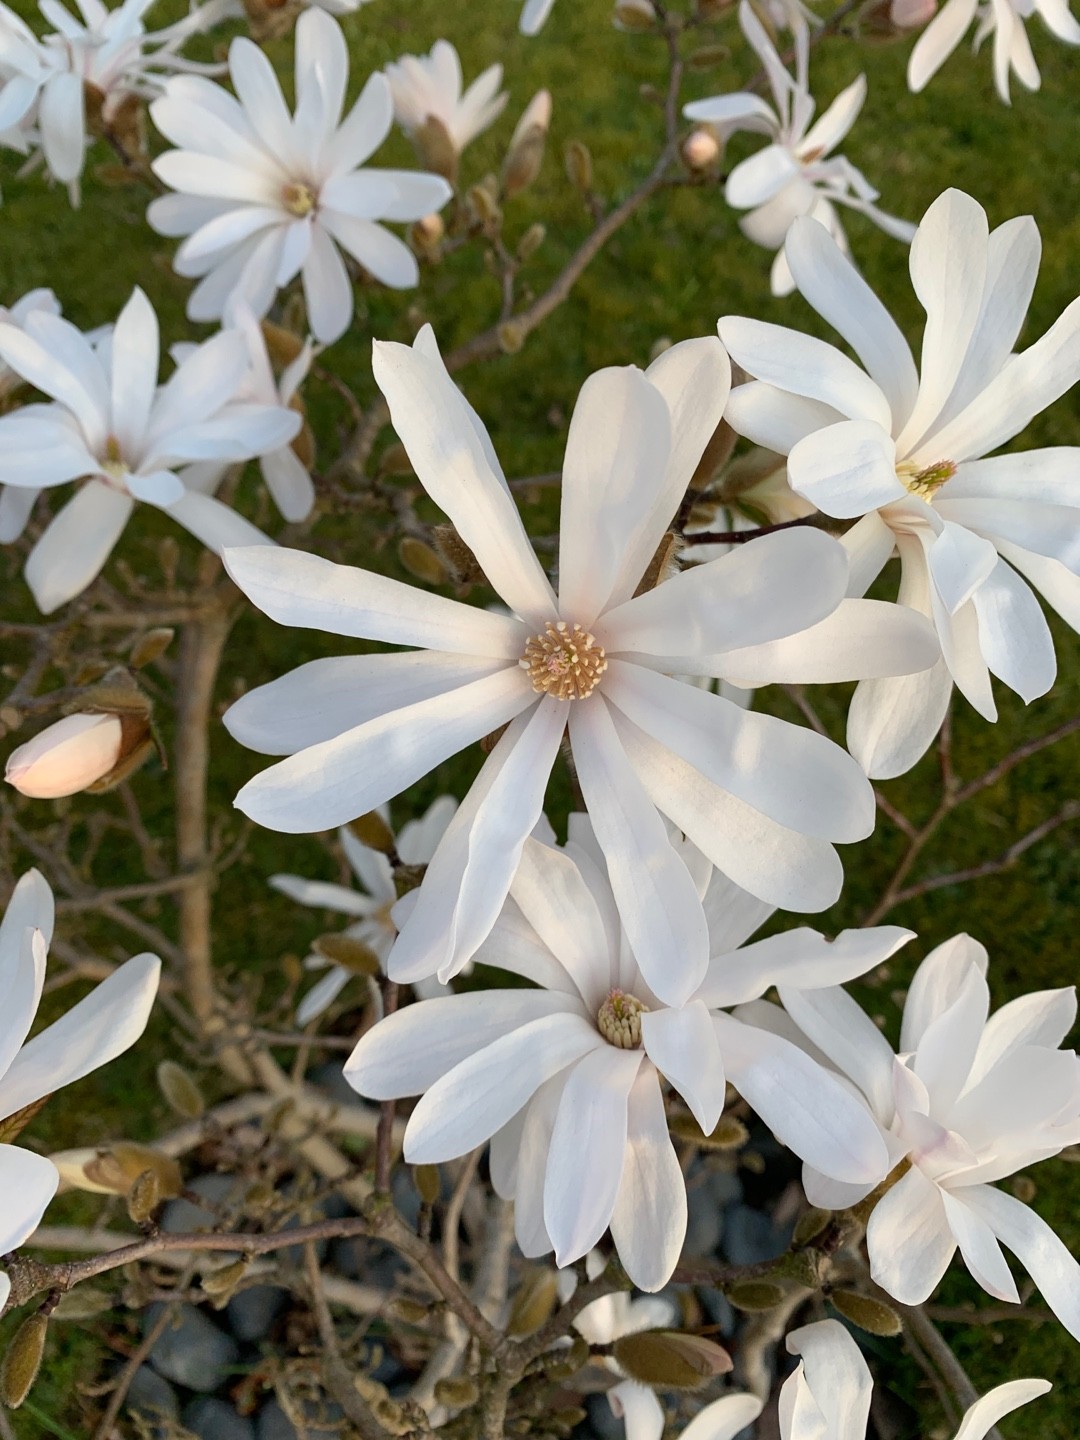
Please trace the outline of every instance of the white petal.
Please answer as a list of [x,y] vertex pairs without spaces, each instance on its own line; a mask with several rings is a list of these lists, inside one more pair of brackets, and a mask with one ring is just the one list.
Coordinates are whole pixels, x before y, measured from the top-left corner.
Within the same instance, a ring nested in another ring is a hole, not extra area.
[[730,392],[725,417],[735,430],[755,443],[785,456],[801,439],[817,430],[836,423],[844,417],[832,406],[785,391],[762,381],[751,381],[737,386]]
[[681,1432],[681,1440],[733,1440],[762,1413],[763,1402],[752,1394],[731,1394],[711,1403],[703,1408]]
[[649,1058],[666,1079],[683,1097],[704,1133],[708,1136],[715,1129],[724,1106],[726,1080],[722,1056],[706,1003],[696,999],[681,1008],[667,1008],[646,1013],[641,1017],[643,1046]]
[[718,667],[734,683],[751,688],[773,683],[809,684],[868,679],[905,673],[922,674],[940,657],[940,646],[932,625],[921,615],[905,606],[874,600],[844,599],[830,616],[801,632],[764,645],[730,651],[720,657]]
[[86,145],[83,88],[82,78],[74,72],[65,70],[52,75],[41,90],[38,109],[38,126],[46,162],[51,173],[62,183],[72,182],[82,172]]
[[969,970],[973,967],[985,976],[989,958],[984,946],[964,932],[938,946],[922,961],[910,984],[904,1006],[900,1042],[901,1052],[914,1052],[930,1026],[953,1006],[963,991]]
[[589,891],[588,885],[572,858],[556,848],[527,839],[509,891],[520,912],[558,962],[592,1011],[598,1010],[612,984],[609,944],[601,914]]
[[927,670],[910,676],[866,680],[857,687],[848,715],[847,741],[849,750],[872,779],[889,779],[906,773],[922,756],[933,742],[945,717],[952,691],[952,678],[943,660]]
[[761,997],[771,987],[782,985],[807,990],[840,985],[861,976],[890,957],[915,936],[914,932],[895,926],[880,926],[844,931],[831,940],[806,927],[786,931],[745,946],[731,954],[714,952],[707,978],[698,994],[710,1008],[726,1008]]
[[0,1253],[7,1254],[22,1244],[37,1227],[59,1184],[59,1174],[50,1160],[26,1150],[8,1145],[0,1145]]
[[1077,1002],[1075,987],[1037,992],[1022,996],[1000,1007],[989,1019],[983,1032],[969,1078],[969,1083],[974,1085],[996,1065],[1021,1047],[1030,1046],[1058,1047],[1064,1042],[1076,1020]]
[[353,316],[353,296],[351,283],[343,261],[325,229],[318,224],[311,226],[310,237],[311,250],[303,264],[302,274],[304,295],[310,329],[316,340],[327,345],[340,338],[348,328]]
[[892,1297],[904,1304],[917,1305],[927,1300],[944,1275],[956,1249],[956,1243],[949,1228],[939,1188],[914,1165],[885,1195],[876,1205],[867,1226],[867,1242],[873,1279]]
[[687,1223],[687,1204],[685,1182],[669,1135],[662,1093],[651,1066],[642,1066],[630,1093],[625,1151],[618,1192],[610,1222],[611,1233],[622,1264],[635,1285],[648,1292],[658,1291],[668,1282],[681,1254]]
[[989,993],[986,980],[975,965],[968,965],[954,1002],[925,1028],[919,1040],[911,1068],[926,1087],[931,1099],[931,1117],[944,1123],[955,1101],[965,1086],[989,1010]]
[[921,91],[959,44],[975,15],[977,0],[947,0],[946,4],[921,34],[910,56],[907,75],[909,88],[914,92]]
[[1008,1303],[1019,1303],[1019,1295],[1007,1261],[989,1225],[963,1202],[964,1188],[954,1195],[943,1187],[941,1196],[949,1226],[960,1250],[963,1261],[982,1288],[995,1297]]
[[156,314],[143,292],[137,288],[118,318],[112,340],[112,414],[113,432],[119,439],[122,451],[132,449],[141,441],[147,424],[156,387],[159,355],[159,332]]
[[[629,1094],[644,1060],[640,1050],[623,1050],[601,1042],[573,1065],[562,1094],[551,1139],[544,1185],[544,1223],[555,1249],[556,1263],[564,1266],[582,1257],[597,1243],[609,1225],[618,1192],[627,1140],[627,1115]],[[658,1078],[652,1080],[659,1091]]]
[[1002,1243],[1014,1253],[1040,1290],[1046,1303],[1074,1339],[1080,1339],[1080,1266],[1054,1232],[1034,1211],[1014,1197],[992,1186],[965,1186],[960,1193],[964,1203],[987,1223]]
[[305,552],[276,548],[272,551],[261,548],[230,550],[224,557],[231,578],[257,606],[278,623],[368,639],[468,654],[517,660],[524,650],[525,633],[519,623],[374,573],[337,564]]
[[296,1011],[296,1025],[303,1027],[324,1014],[348,983],[355,978],[354,973],[341,967],[333,966],[327,972],[305,995]]
[[25,566],[25,577],[42,612],[48,614],[81,592],[96,578],[120,536],[133,509],[133,502],[128,496],[96,481],[90,481],[54,517],[33,548]]
[[413,252],[395,235],[377,223],[326,206],[320,212],[320,222],[323,228],[377,280],[390,288],[404,289],[414,287],[419,281],[419,268]]
[[[0,1000],[5,1018],[5,1027],[0,1036],[0,1088],[4,1076],[19,1053],[33,1022],[42,994],[47,954],[47,941],[42,931],[20,923],[29,919],[31,895],[25,891],[8,909],[14,912],[11,924],[5,920],[4,948],[0,955]],[[0,1112],[5,1117],[14,1113],[14,1108]]]
[[189,489],[182,497],[164,508],[167,513],[211,550],[217,553],[230,546],[248,546],[260,540],[267,549],[274,544],[238,513],[214,497]]
[[849,557],[850,569],[848,597],[863,597],[894,552],[895,539],[889,526],[874,512],[863,517],[842,536],[841,541]]
[[1054,683],[1057,668],[1052,636],[1042,611],[1032,591],[1005,561],[999,559],[990,575],[974,594],[973,600],[979,624],[980,648],[990,671],[1028,702],[1047,693]]
[[[825,1320],[796,1329],[787,1335],[785,1343],[789,1352],[801,1357],[803,1378],[826,1421],[829,1440],[865,1440],[870,1411],[873,1383],[870,1370],[855,1340],[839,1321]],[[797,1430],[792,1433],[792,1440],[798,1436]]]
[[839,988],[801,989],[788,985],[780,985],[780,998],[788,1013],[811,1042],[829,1061],[850,1078],[864,1095],[878,1120],[887,1125],[891,1122],[893,1109],[893,1051],[879,1029],[852,998]]
[[626,1440],[662,1440],[665,1423],[665,1412],[654,1391],[647,1386],[632,1380],[624,1380],[607,1392],[609,1404],[614,1414],[624,1419]]
[[785,145],[772,144],[737,164],[728,175],[724,193],[727,203],[738,209],[751,209],[771,199],[798,174],[798,163]]
[[1024,1379],[1008,1382],[995,1388],[979,1399],[966,1411],[954,1440],[983,1440],[990,1430],[1001,1419],[1023,1405],[1049,1392],[1052,1387],[1051,1382],[1041,1379]]
[[840,518],[854,518],[904,497],[906,491],[896,472],[896,448],[888,432],[875,422],[849,419],[815,432],[797,443],[788,457],[788,474],[793,489],[825,513]]

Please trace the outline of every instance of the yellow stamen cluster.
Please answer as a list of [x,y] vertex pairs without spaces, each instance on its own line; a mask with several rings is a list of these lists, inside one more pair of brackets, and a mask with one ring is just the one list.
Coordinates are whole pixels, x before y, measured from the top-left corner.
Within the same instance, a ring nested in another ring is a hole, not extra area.
[[908,467],[901,466],[898,471],[899,477],[911,493],[929,500],[938,489],[957,473],[957,464],[950,460],[941,460],[916,471]]
[[547,622],[544,632],[529,639],[519,664],[526,670],[535,691],[541,694],[552,694],[559,700],[584,699],[590,695],[608,666],[605,652],[592,634],[585,631],[576,623],[571,627],[565,621]]
[[597,1023],[601,1035],[613,1046],[624,1049],[640,1048],[642,1038],[641,1015],[648,1012],[648,1007],[632,995],[616,988],[611,990],[598,1012]]
[[283,186],[281,192],[281,203],[286,211],[297,218],[305,218],[316,206],[316,195],[308,185],[302,182],[290,181]]

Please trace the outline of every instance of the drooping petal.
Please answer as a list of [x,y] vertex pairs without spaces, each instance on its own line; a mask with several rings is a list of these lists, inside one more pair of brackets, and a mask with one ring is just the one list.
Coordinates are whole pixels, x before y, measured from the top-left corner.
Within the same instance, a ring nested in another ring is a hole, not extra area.
[[687,1228],[687,1203],[685,1181],[670,1138],[662,1093],[652,1066],[644,1064],[639,1071],[629,1097],[627,1127],[621,1178],[610,1222],[611,1235],[623,1265],[635,1285],[648,1292],[658,1291],[668,1282],[681,1254]]
[[976,1213],[964,1203],[965,1187],[952,1195],[947,1188],[942,1188],[941,1197],[950,1229],[958,1245],[963,1261],[977,1282],[990,1294],[1008,1303],[1019,1303],[1019,1295],[1007,1261],[990,1226]]
[[1014,1197],[992,1186],[979,1185],[966,1187],[960,1192],[964,1203],[985,1221],[1004,1245],[1013,1252],[1035,1282],[1049,1307],[1074,1339],[1080,1339],[1080,1266],[1054,1232],[1037,1213]]
[[957,1247],[948,1223],[939,1188],[914,1165],[887,1192],[875,1207],[867,1226],[867,1242],[873,1280],[902,1304],[917,1305],[927,1300],[944,1275]]
[[647,1386],[633,1380],[623,1380],[607,1392],[609,1404],[615,1416],[624,1419],[626,1440],[662,1440],[665,1423],[664,1409],[654,1391]]
[[1049,1392],[1053,1388],[1049,1381],[1041,1379],[1023,1379],[1009,1382],[997,1387],[975,1401],[965,1413],[954,1440],[982,1440],[1001,1419],[1023,1405]]
[[733,1440],[762,1413],[763,1402],[751,1393],[726,1395],[704,1407],[681,1432],[681,1440]]
[[909,89],[916,93],[921,91],[959,44],[975,15],[977,0],[948,0],[919,37],[909,59],[907,78]]
[[[796,1329],[787,1335],[785,1343],[789,1352],[801,1357],[803,1378],[826,1422],[829,1440],[864,1440],[869,1419],[873,1382],[869,1368],[854,1338],[837,1320],[825,1320]],[[792,1430],[790,1440],[797,1440],[799,1430]]]
[[684,1006],[649,1012],[641,1016],[642,1042],[646,1053],[665,1078],[683,1097],[704,1133],[708,1136],[715,1129],[724,1106],[726,1080],[722,1055],[707,1004],[699,998]]
[[41,612],[47,615],[80,593],[98,576],[132,513],[133,502],[127,495],[97,481],[91,481],[77,492],[53,518],[31,551],[23,572]]
[[893,1052],[887,1040],[857,1003],[840,988],[799,989],[795,986],[781,984],[780,997],[787,1012],[806,1036],[840,1071],[848,1076],[865,1096],[877,1119],[886,1127],[893,1117]]

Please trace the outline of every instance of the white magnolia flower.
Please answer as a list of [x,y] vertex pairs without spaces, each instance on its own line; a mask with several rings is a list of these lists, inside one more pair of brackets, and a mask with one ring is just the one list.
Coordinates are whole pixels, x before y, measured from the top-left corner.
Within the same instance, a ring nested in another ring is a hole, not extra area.
[[113,327],[92,342],[64,319],[41,309],[26,318],[23,328],[0,323],[0,358],[23,379],[52,398],[51,403],[26,405],[0,419],[0,483],[36,491],[76,480],[82,481],[73,499],[58,512],[30,553],[24,573],[40,609],[47,614],[86,588],[100,572],[138,500],[160,507],[214,551],[226,544],[270,544],[255,527],[213,497],[186,488],[175,467],[193,460],[243,461],[284,444],[299,428],[300,416],[281,406],[232,401],[248,367],[247,349],[239,332],[223,332],[198,347],[162,386],[158,386],[159,330],[156,314],[142,291],[136,288]]
[[441,1163],[492,1140],[492,1181],[498,1193],[514,1201],[517,1243],[528,1257],[554,1250],[559,1266],[586,1255],[609,1227],[626,1272],[640,1288],[654,1292],[668,1281],[681,1253],[687,1222],[686,1184],[666,1128],[665,1086],[678,1090],[706,1135],[716,1129],[729,1080],[786,1146],[835,1177],[860,1175],[869,1190],[888,1170],[887,1148],[858,1099],[791,1041],[743,1023],[721,1009],[753,1000],[784,980],[810,988],[861,975],[906,944],[912,933],[891,926],[845,932],[832,942],[803,928],[744,946],[771,910],[718,873],[694,845],[675,836],[670,847],[686,869],[706,918],[708,957],[704,976],[682,1005],[666,1005],[646,976],[678,974],[677,953],[634,951],[587,816],[573,815],[565,849],[526,839],[505,907],[476,959],[532,981],[537,988],[474,992],[414,1004],[378,1023],[360,1040],[344,1071],[356,1091],[375,1100],[423,1094],[408,1122],[403,1150],[409,1163]]
[[994,82],[999,95],[1006,104],[1010,103],[1010,77],[1012,73],[1028,90],[1039,90],[1041,79],[1025,28],[1025,21],[1036,13],[1055,37],[1068,44],[1080,46],[1080,24],[1070,11],[1069,0],[981,0],[948,0],[914,45],[910,58],[907,75],[909,88],[914,92],[921,91],[962,41],[974,20],[978,23],[974,39],[976,49],[991,36]]
[[216,0],[160,31],[147,34],[142,18],[154,0],[128,0],[112,11],[96,0],[76,0],[82,20],[77,19],[57,0],[41,0],[40,11],[55,29],[39,40],[21,18],[5,4],[0,5],[0,134],[11,131],[21,151],[39,147],[47,168],[56,180],[68,186],[72,204],[78,203],[79,185],[89,138],[88,101],[99,111],[102,122],[109,126],[124,103],[134,98],[147,99],[161,92],[165,76],[176,71],[210,69],[182,59],[176,52],[186,39],[220,20],[223,10]]
[[910,242],[915,227],[880,210],[874,203],[879,195],[859,170],[843,157],[831,154],[852,128],[866,97],[865,75],[848,86],[813,124],[815,102],[808,88],[809,36],[806,22],[792,15],[797,67],[794,79],[783,64],[773,42],[747,0],[741,0],[738,16],[744,35],[761,60],[774,95],[775,109],[753,92],[728,93],[685,106],[686,118],[716,127],[726,134],[741,130],[767,134],[771,143],[734,167],[726,180],[725,200],[736,209],[751,211],[740,222],[740,228],[751,241],[776,252],[770,276],[773,295],[788,295],[795,286],[784,255],[783,242],[794,219],[810,215],[826,227],[846,253],[849,245],[835,205],[844,205],[867,215],[875,224],[897,239]]
[[[54,910],[52,893],[42,876],[32,869],[17,883],[0,927],[0,1125],[65,1085],[77,1081],[130,1048],[144,1030],[157,989],[161,963],[155,955],[142,954],[128,961],[57,1021],[27,1042],[27,1037],[41,999]],[[37,1226],[60,1181],[52,1161],[14,1144],[0,1144],[0,1256],[17,1248]],[[6,1293],[6,1282],[0,1282],[0,1305]]]
[[[36,488],[10,486],[0,484],[0,544],[17,540],[24,530],[39,492]],[[61,313],[61,306],[51,289],[39,288],[29,292],[11,307],[0,306],[0,325],[11,325],[22,328],[27,317],[39,310],[56,316]],[[0,410],[5,409],[13,395],[24,383],[21,377],[0,359]]]
[[[386,854],[363,844],[347,826],[338,830],[338,837],[361,890],[287,874],[272,875],[269,882],[274,888],[302,904],[357,917],[344,933],[365,943],[384,965],[398,933],[392,914],[398,900],[391,861]],[[435,800],[422,817],[406,822],[393,840],[398,859],[405,865],[416,866],[428,864],[457,809],[457,801],[448,795]],[[322,955],[311,954],[305,962],[308,969],[327,969],[327,973],[307,994],[296,1013],[297,1024],[305,1025],[325,1012],[354,974],[344,967],[330,963]],[[389,822],[387,807],[379,807],[379,813]],[[416,986],[419,993],[425,993],[423,981]],[[444,987],[436,987],[433,993],[445,993]]]
[[996,720],[991,673],[1028,701],[1048,691],[1057,672],[1051,635],[1039,605],[1018,570],[1074,628],[1080,628],[1080,449],[1060,447],[986,459],[1080,378],[1080,300],[1074,301],[1046,334],[1021,354],[1012,354],[1035,282],[1040,254],[1039,234],[1031,217],[1014,218],[990,233],[985,212],[972,198],[951,189],[932,204],[921,224],[909,258],[913,286],[927,313],[920,372],[900,331],[881,303],[820,226],[806,220],[793,228],[786,251],[801,293],[844,337],[866,368],[819,339],[747,318],[725,317],[719,331],[732,356],[756,381],[733,391],[726,416],[737,431],[787,456],[791,486],[829,516],[863,519],[843,538],[852,558],[852,594],[863,594],[896,549],[902,566],[899,600],[933,619],[943,653],[935,668],[913,680],[881,679],[859,686],[849,717],[849,747],[873,777],[901,775],[924,753],[939,728],[954,683],[985,719]]
[[521,11],[519,26],[521,33],[528,36],[535,36],[547,21],[556,0],[524,0]]
[[244,299],[258,318],[266,314],[278,290],[300,274],[312,333],[323,344],[340,338],[353,315],[353,290],[339,246],[384,284],[402,288],[417,284],[418,264],[410,249],[378,221],[413,221],[441,207],[452,193],[444,178],[426,173],[360,168],[388,134],[394,110],[386,77],[374,73],[345,119],[341,118],[349,70],[348,50],[339,25],[324,11],[310,8],[299,18],[295,33],[296,108],[290,116],[270,60],[254,42],[238,37],[229,48],[229,70],[237,98],[202,77],[176,76],[150,110],[156,127],[179,149],[164,153],[152,165],[160,179],[178,193],[152,201],[146,218],[158,233],[188,237],[176,252],[175,269],[185,277],[203,277],[187,302],[192,320],[221,318],[231,298]]
[[118,715],[86,712],[66,716],[45,729],[11,753],[5,765],[5,780],[23,795],[34,798],[60,798],[80,792],[114,770],[121,756],[123,747],[123,725]]
[[411,138],[418,137],[428,122],[434,120],[441,124],[457,153],[493,123],[507,104],[508,94],[499,92],[503,71],[500,63],[490,66],[462,93],[463,79],[458,51],[450,42],[440,38],[427,56],[404,55],[396,62],[385,67],[385,74],[390,86],[396,121]]
[[644,373],[633,367],[602,370],[586,382],[572,418],[563,471],[559,596],[555,595],[526,534],[485,429],[445,370],[429,326],[411,347],[377,342],[373,367],[399,435],[428,494],[447,513],[510,613],[497,614],[297,551],[230,551],[225,560],[240,589],[278,622],[415,647],[414,651],[317,660],[242,698],[225,717],[232,735],[257,751],[290,757],[249,781],[235,803],[261,825],[295,834],[339,826],[388,800],[454,753],[505,727],[439,846],[388,965],[392,978],[409,982],[436,973],[445,984],[473,954],[496,922],[524,841],[541,816],[547,779],[567,731],[584,797],[608,864],[628,935],[655,991],[669,1001],[684,999],[703,979],[708,961],[706,924],[690,874],[668,842],[665,814],[740,885],[787,909],[822,909],[837,897],[843,874],[832,843],[863,838],[873,826],[873,793],[846,752],[808,730],[741,709],[670,676],[707,675],[746,685],[896,671],[927,663],[926,621],[890,605],[836,606],[847,581],[844,549],[824,534],[806,529],[769,536],[634,596],[720,415],[728,385],[728,360],[718,341],[697,339],[670,348]]
[[[844,991],[836,987],[807,993],[785,982],[778,988],[784,1008],[814,1046],[855,1083],[882,1130],[893,1164],[907,1167],[875,1206],[866,1233],[874,1280],[903,1304],[922,1304],[938,1284],[957,1248],[977,1281],[999,1300],[1017,1303],[1019,1296],[999,1241],[1015,1252],[1064,1326],[1080,1340],[1080,1267],[1049,1227],[1034,1211],[993,1183],[1080,1141],[1080,1057],[1059,1048],[1077,1017],[1075,989],[1036,992],[1008,1003],[990,1017],[985,948],[964,934],[934,949],[917,971],[905,1002],[898,1057],[876,1026]],[[862,1199],[869,1188],[839,1185],[807,1169],[804,1183],[812,1203],[838,1209]]]
[[[865,1440],[873,1385],[872,1376],[858,1345],[844,1325],[834,1320],[822,1320],[788,1333],[785,1344],[791,1354],[799,1356],[799,1365],[782,1386],[778,1403],[780,1440]],[[1048,1380],[1026,1379],[1005,1383],[974,1402],[965,1414],[953,1440],[982,1440],[998,1421],[1016,1409],[1052,1389]],[[681,1440],[713,1440],[710,1431],[692,1435],[693,1425],[683,1435]]]
[[[296,396],[312,365],[317,349],[310,338],[276,378],[262,327],[245,304],[238,302],[226,308],[225,328],[238,331],[247,347],[249,367],[234,396],[234,400],[271,407],[291,407],[301,414]],[[310,473],[290,442],[259,456],[259,468],[270,495],[285,521],[298,522],[308,518],[315,501],[315,489]],[[213,495],[229,467],[229,461],[200,463],[183,468],[182,479],[187,487]],[[170,355],[179,364],[198,348],[187,343],[171,346]],[[291,439],[300,445],[301,438],[298,434]]]

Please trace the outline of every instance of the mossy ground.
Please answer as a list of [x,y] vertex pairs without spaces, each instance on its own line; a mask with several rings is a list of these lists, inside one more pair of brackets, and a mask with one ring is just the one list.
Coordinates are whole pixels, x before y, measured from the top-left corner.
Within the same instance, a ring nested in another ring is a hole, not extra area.
[[[860,47],[844,36],[829,40],[813,56],[813,85],[824,103],[863,68],[869,77],[869,101],[845,151],[880,188],[886,209],[916,219],[943,188],[956,183],[984,203],[993,223],[1030,211],[1042,229],[1045,261],[1024,338],[1045,331],[1076,293],[1080,229],[1080,89],[1077,53],[1060,46],[1033,20],[1031,30],[1044,77],[1041,94],[1017,90],[1010,110],[993,93],[988,55],[959,52],[923,95],[911,96],[903,83],[907,45]],[[462,376],[511,476],[557,469],[575,393],[591,370],[609,363],[644,363],[655,340],[709,333],[720,314],[738,312],[826,333],[801,299],[773,300],[767,292],[768,256],[741,237],[718,189],[683,188],[657,197],[613,240],[557,314],[523,349]],[[589,215],[563,174],[561,155],[569,139],[585,140],[593,152],[597,193],[617,200],[648,171],[660,142],[661,116],[639,87],[664,82],[664,53],[655,39],[618,34],[608,24],[608,0],[560,0],[543,36],[530,42],[518,35],[516,0],[476,0],[459,11],[433,0],[380,0],[347,21],[357,77],[444,34],[458,43],[467,76],[499,59],[513,98],[506,118],[466,154],[466,181],[497,168],[513,119],[540,85],[553,91],[554,115],[546,165],[537,184],[509,208],[506,233],[512,243],[538,220],[549,232],[523,279],[537,293],[549,283],[590,227]],[[169,270],[172,247],[145,226],[146,189],[110,183],[108,155],[94,151],[79,211],[37,176],[16,180],[17,159],[4,160],[0,298],[9,302],[34,285],[52,285],[72,320],[89,327],[112,318],[137,282],[151,295],[170,339],[187,334],[182,311],[188,287]],[[968,886],[941,889],[888,917],[920,932],[885,987],[866,995],[892,1030],[898,1014],[890,986],[901,987],[921,954],[960,929],[989,943],[996,999],[1073,980],[1080,862],[1074,826],[1037,845],[1009,872]],[[284,953],[303,954],[319,920],[266,890],[265,876],[282,869],[330,876],[330,861],[318,840],[253,833],[244,863],[224,876],[216,901],[218,955],[226,970],[262,973],[272,993]],[[409,304],[432,320],[445,348],[495,320],[499,294],[475,247],[430,271],[413,298],[366,291],[352,331],[325,359],[364,401],[371,393],[370,338],[409,338]],[[1074,738],[1030,761],[965,809],[925,852],[919,874],[947,873],[994,856],[1076,793],[1080,743]],[[1015,1438],[1074,1436],[1080,1390],[1075,1346],[1058,1327],[1017,1321],[951,1332],[980,1388],[1020,1375],[1045,1375],[1056,1390],[1002,1427]],[[28,1138],[43,1148],[154,1134],[167,1120],[152,1077],[157,1060],[176,1047],[162,1016],[138,1050],[48,1106]],[[990,728],[960,704],[956,720],[956,762],[966,778],[979,774],[1023,741],[1050,730],[1076,711],[1080,642],[1057,623],[1061,679],[1051,695],[1028,710],[1002,691],[1002,720]],[[95,1351],[80,1327],[55,1325],[45,1369],[29,1406],[14,1419],[20,1438],[80,1434],[76,1386],[94,1379]],[[222,703],[238,681],[254,685],[334,645],[251,616],[236,629],[224,668]],[[901,246],[855,215],[848,229],[858,261],[914,341],[920,320]],[[883,820],[874,839],[847,855],[848,888],[823,929],[857,923],[879,893],[901,850],[898,833]],[[1035,1207],[1076,1248],[1075,1172],[1061,1159],[1038,1167]],[[221,815],[257,762],[215,729],[211,789]],[[172,812],[167,780],[155,769],[138,776],[134,788],[150,832],[168,841]],[[394,808],[399,820],[447,788],[461,794],[478,761],[471,756],[445,765]],[[930,757],[886,792],[916,818],[934,808],[938,780]],[[373,560],[370,525],[324,521],[340,558],[393,569],[392,548]],[[1031,425],[1030,444],[1080,444],[1080,419],[1074,394]],[[347,420],[332,393],[314,386],[309,395],[323,465],[331,461]],[[152,576],[165,520],[140,515],[121,552],[138,571]],[[687,76],[685,99],[735,88],[747,77],[747,55],[735,47],[733,61]],[[140,877],[130,848],[112,838],[96,863],[100,883]],[[88,922],[79,938],[115,957],[128,945],[116,931]],[[6,594],[7,611],[30,619],[32,606],[12,564]],[[949,1304],[987,1299],[957,1270],[942,1291]],[[834,734],[840,735],[845,695],[828,695],[820,704]],[[556,516],[550,498],[534,509],[536,533],[552,533]],[[97,1203],[70,1199],[55,1207],[57,1217],[88,1217]],[[411,164],[406,144],[395,136],[379,159]],[[552,791],[556,823],[570,802],[564,779]],[[914,1395],[917,1375],[900,1367],[897,1387]],[[195,545],[183,540],[185,572],[194,573]],[[270,49],[285,70],[291,47],[282,41]],[[40,810],[26,806],[22,823],[40,823]],[[782,696],[763,702],[787,714]]]

